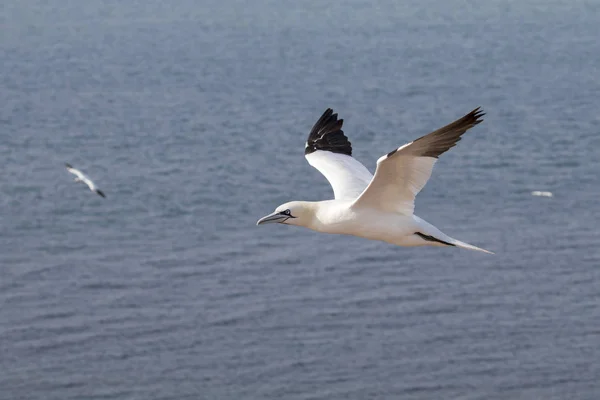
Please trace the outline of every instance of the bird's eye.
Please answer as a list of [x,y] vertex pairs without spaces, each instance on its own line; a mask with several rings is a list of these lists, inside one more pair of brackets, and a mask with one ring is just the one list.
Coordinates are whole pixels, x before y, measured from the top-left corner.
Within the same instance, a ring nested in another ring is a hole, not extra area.
[[288,209],[284,211],[283,214],[289,216],[291,215],[291,211]]

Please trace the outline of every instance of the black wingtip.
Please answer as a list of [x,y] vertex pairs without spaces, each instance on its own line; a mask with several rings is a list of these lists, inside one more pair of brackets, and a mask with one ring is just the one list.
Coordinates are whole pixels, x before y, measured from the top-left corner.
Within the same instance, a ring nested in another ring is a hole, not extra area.
[[480,118],[487,114],[481,108],[481,106],[479,106],[468,114],[466,116],[473,119],[473,124],[475,125],[480,123],[484,120]]
[[332,108],[327,108],[322,115],[314,125],[311,130],[306,145],[305,156],[318,150],[330,151],[330,152],[343,154],[351,156],[353,151],[350,143],[342,130],[343,123],[343,119],[338,119],[338,114],[333,112]]
[[65,163],[65,166],[68,168],[73,168],[71,164],[67,163]]
[[106,197],[104,193],[100,190],[96,190],[96,193],[102,197],[104,198]]

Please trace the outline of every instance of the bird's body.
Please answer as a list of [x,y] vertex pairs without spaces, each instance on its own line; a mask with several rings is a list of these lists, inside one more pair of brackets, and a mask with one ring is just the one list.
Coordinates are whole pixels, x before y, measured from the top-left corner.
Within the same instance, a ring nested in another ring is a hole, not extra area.
[[313,217],[306,220],[304,227],[323,233],[348,235],[386,242],[395,245],[408,247],[427,246],[456,246],[476,250],[483,250],[452,238],[442,232],[434,226],[416,215],[407,216],[402,214],[382,212],[374,209],[355,206],[353,201],[337,200],[328,200],[317,202],[302,202],[304,207],[314,210]]
[[414,216],[407,216],[399,214],[391,214],[383,213],[373,209],[362,209],[358,207],[353,207],[353,201],[337,200],[330,200],[313,203],[315,214],[314,218],[306,227],[322,233],[339,234],[344,234],[401,245],[404,240],[415,230],[417,223]]
[[70,164],[66,163],[65,165],[68,172],[73,174],[77,177],[73,178],[75,182],[80,182],[86,184],[91,191],[96,193],[102,197],[106,197],[104,193],[96,187],[94,183],[89,177],[79,170],[74,168]]
[[303,226],[316,231],[326,233],[351,235],[401,246],[453,246],[490,253],[491,252],[452,238],[414,214],[414,200],[429,178],[438,156],[456,144],[464,132],[480,122],[479,118],[484,114],[476,109],[464,117],[438,130],[394,150],[378,160],[375,175],[371,174],[362,164],[353,158],[351,145],[341,128],[343,123],[329,108],[317,122],[312,129],[305,147],[306,160],[327,178],[333,188],[335,199],[317,202],[292,202],[281,205],[275,212],[259,220],[257,224],[275,222]]

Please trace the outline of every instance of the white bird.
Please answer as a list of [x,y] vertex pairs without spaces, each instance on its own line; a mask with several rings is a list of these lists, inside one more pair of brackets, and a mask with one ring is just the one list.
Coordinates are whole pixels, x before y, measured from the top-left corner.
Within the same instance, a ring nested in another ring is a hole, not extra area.
[[352,147],[342,129],[343,122],[331,109],[327,109],[311,130],[305,148],[305,156],[309,164],[321,172],[332,186],[335,199],[316,202],[294,201],[281,205],[272,213],[260,219],[256,224],[278,223],[301,226],[323,233],[352,235],[402,246],[452,246],[494,254],[489,251],[455,239],[443,233],[437,228],[414,214],[415,197],[422,189],[430,177],[437,158],[456,144],[467,130],[480,123],[483,112],[477,108],[467,115],[448,125],[398,148],[378,159],[374,177],[359,161],[352,157]]
[[548,197],[553,197],[553,193],[548,191],[533,191],[532,190],[531,195],[535,196]]
[[80,182],[85,183],[89,188],[92,191],[104,198],[106,197],[102,191],[98,189],[92,180],[81,171],[73,167],[68,163],[65,164],[67,171],[75,175],[74,182]]

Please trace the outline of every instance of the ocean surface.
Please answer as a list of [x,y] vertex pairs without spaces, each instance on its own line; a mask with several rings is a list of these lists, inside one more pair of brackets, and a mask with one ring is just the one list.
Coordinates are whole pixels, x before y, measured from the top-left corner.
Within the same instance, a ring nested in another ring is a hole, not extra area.
[[[0,400],[161,399],[333,399],[600,399],[600,1],[420,1],[352,0],[341,2],[275,0],[121,1],[6,0],[0,11]],[[497,252],[495,256],[451,248],[407,248],[280,225],[255,226],[256,221],[286,201],[331,199],[329,183],[302,157],[308,130],[328,106],[340,114],[357,158],[373,172],[377,158],[394,148],[457,119],[479,105],[486,111],[485,122],[468,132],[458,146],[442,156],[417,202],[416,213],[451,236]],[[106,200],[75,183],[63,163],[68,162],[88,173],[106,194]],[[553,192],[553,198],[531,196],[537,190]]]

